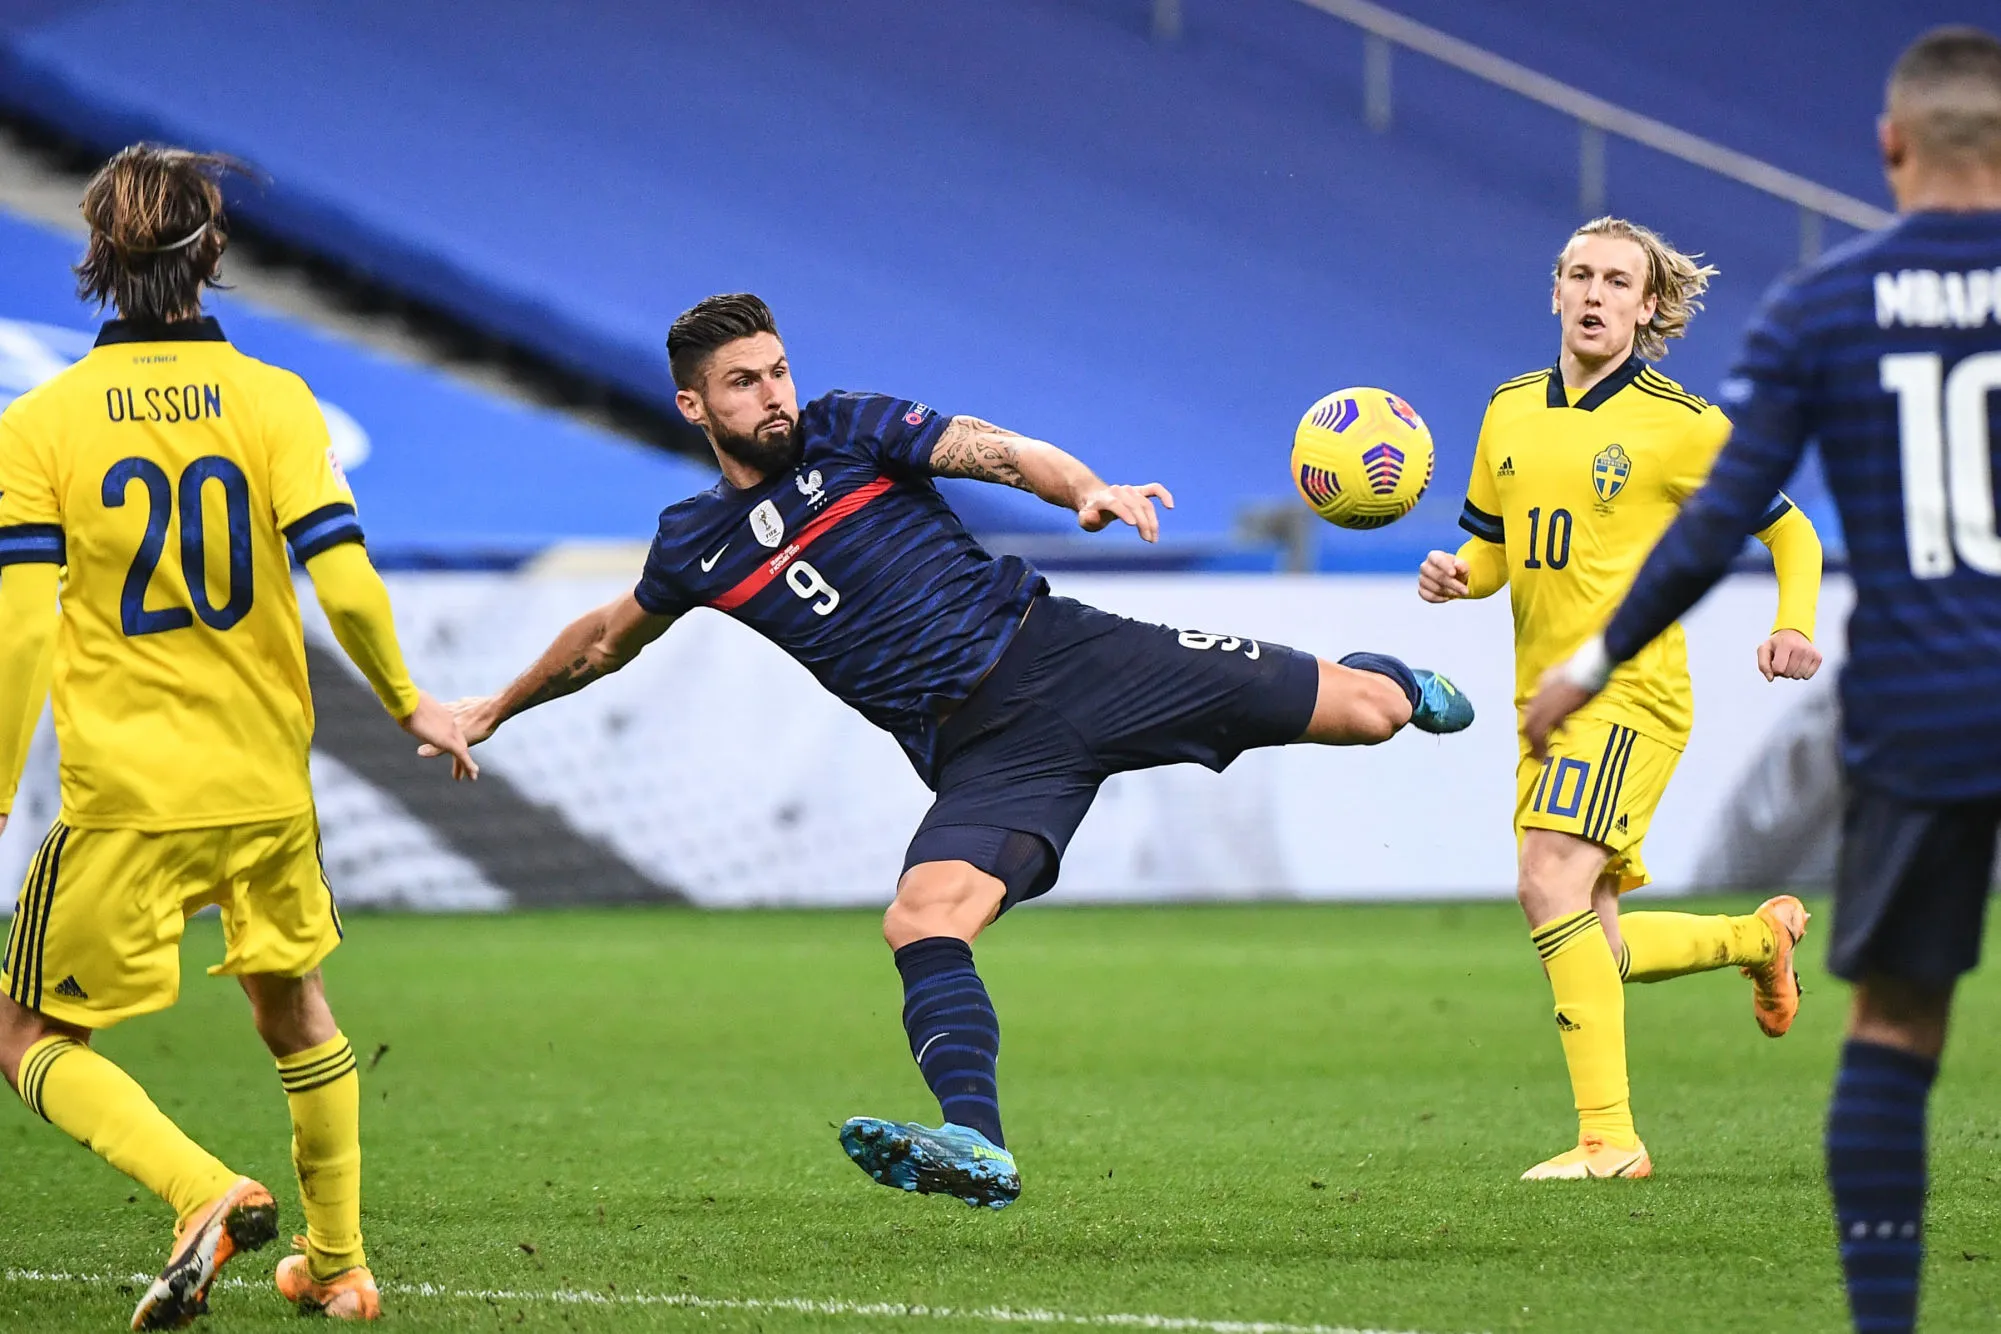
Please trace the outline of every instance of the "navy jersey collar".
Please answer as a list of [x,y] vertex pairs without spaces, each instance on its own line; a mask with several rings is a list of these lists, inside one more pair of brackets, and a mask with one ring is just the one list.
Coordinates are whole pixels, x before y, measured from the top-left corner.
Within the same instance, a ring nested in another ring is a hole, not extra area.
[[783,472],[777,473],[749,487],[741,488],[736,486],[725,476],[720,476],[712,491],[715,496],[726,501],[739,501],[764,497],[794,469],[789,469]]
[[719,476],[712,493],[724,499],[737,500],[762,496],[793,473],[807,466],[808,445],[803,441],[799,457],[791,463],[751,486],[740,488],[734,485],[727,476]]
[[196,320],[167,322],[135,319],[114,319],[103,324],[94,346],[100,347],[114,344],[189,341],[227,341],[217,319],[210,315]]
[[1583,411],[1590,411],[1601,405],[1622,389],[1633,382],[1648,364],[1635,355],[1630,357],[1618,369],[1594,386],[1575,405],[1568,402],[1560,364],[1552,367],[1548,373],[1546,393],[1546,403],[1549,408],[1573,407]]
[[1991,230],[2001,222],[2001,210],[1955,210],[1933,209],[1919,211],[1903,215],[1898,219],[1898,225],[1908,228],[1933,228],[1944,231],[1960,231],[1983,232]]

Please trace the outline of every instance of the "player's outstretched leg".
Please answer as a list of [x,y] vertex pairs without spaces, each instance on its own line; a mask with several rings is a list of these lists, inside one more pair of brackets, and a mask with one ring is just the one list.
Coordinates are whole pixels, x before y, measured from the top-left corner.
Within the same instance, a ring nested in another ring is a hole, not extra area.
[[1000,1118],[996,1070],[1000,1036],[998,1018],[974,964],[970,940],[996,914],[1005,891],[1000,882],[963,862],[922,863],[906,873],[884,925],[904,987],[903,1021],[914,1059],[940,1106],[943,1123],[938,1129],[868,1117],[851,1118],[840,1130],[841,1145],[856,1165],[878,1183],[911,1192],[947,1194],[976,1207],[1004,1208],[1020,1194],[1020,1180],[1013,1156],[1005,1147]]
[[1736,916],[1651,912],[1621,913],[1620,931],[1624,947],[1620,961],[1622,977],[1629,983],[1651,983],[1735,965],[1752,982],[1754,1016],[1765,1035],[1778,1038],[1788,1031],[1797,1015],[1802,991],[1795,965],[1796,948],[1806,932],[1811,916],[1797,897],[1781,894],[1767,900],[1752,915]]
[[[1435,735],[1464,731],[1476,716],[1470,699],[1442,674],[1426,669],[1413,668],[1391,655],[1356,651],[1331,664],[1322,662],[1318,701],[1305,740],[1330,744],[1372,744],[1386,739],[1406,723]],[[1393,684],[1404,705],[1397,709],[1394,696],[1381,688],[1378,679]]]
[[87,1031],[55,1022],[0,995],[0,1063],[26,1105],[172,1206],[178,1217],[168,1263],[142,1297],[133,1316],[133,1329],[174,1328],[205,1312],[208,1290],[217,1272],[237,1251],[258,1249],[276,1235],[274,1199],[262,1185],[239,1176],[187,1137],[124,1071],[86,1045]]
[[341,1319],[374,1320],[381,1315],[379,1291],[365,1260],[360,1222],[361,1151],[359,1137],[359,1077],[354,1053],[327,1006],[319,970],[298,978],[261,974],[241,977],[259,1032],[273,1053],[293,1126],[292,1152],[307,1232],[293,1241],[300,1253],[281,1259],[275,1276],[279,1294],[305,1312]]

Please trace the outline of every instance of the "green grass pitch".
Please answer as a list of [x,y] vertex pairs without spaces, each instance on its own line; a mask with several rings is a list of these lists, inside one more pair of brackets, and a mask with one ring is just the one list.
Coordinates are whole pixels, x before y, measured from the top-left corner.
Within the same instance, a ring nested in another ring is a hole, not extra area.
[[[840,1153],[833,1128],[852,1113],[935,1119],[898,1025],[900,993],[872,914],[619,911],[484,918],[357,917],[328,971],[334,1004],[363,1061],[368,1243],[397,1329],[997,1329],[988,1309],[1424,1331],[1845,1330],[1820,1164],[1820,1125],[1846,997],[1809,952],[1807,1005],[1793,1036],[1772,1043],[1754,1028],[1746,984],[1732,971],[1627,991],[1636,1109],[1659,1171],[1653,1182],[1518,1184],[1519,1171],[1569,1143],[1573,1123],[1545,986],[1513,905],[1281,906],[1024,910],[1000,925],[978,951],[1003,1022],[1003,1102],[1026,1193],[1000,1214],[874,1187]],[[0,1117],[0,1330],[121,1329],[135,1297],[104,1278],[157,1266],[169,1228],[163,1209],[12,1100]],[[299,1224],[282,1097],[235,988],[198,971],[221,954],[217,929],[203,920],[191,931],[182,1004],[102,1040],[192,1134],[278,1191],[287,1231]],[[1978,974],[1968,985],[1934,1117],[1935,1168],[1926,1297],[1929,1330],[1993,1329],[2001,1314],[2001,991]],[[209,1330],[298,1329],[268,1285],[276,1247],[232,1266]],[[669,1295],[833,1303],[825,1309],[631,1303]],[[620,1298],[616,1306],[553,1300],[564,1289]],[[926,1312],[853,1311],[840,1303],[922,1305]]]

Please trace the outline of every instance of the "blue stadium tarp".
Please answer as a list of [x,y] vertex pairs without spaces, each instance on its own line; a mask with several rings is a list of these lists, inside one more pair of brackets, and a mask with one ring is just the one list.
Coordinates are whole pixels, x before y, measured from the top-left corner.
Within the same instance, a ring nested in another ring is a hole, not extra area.
[[[399,363],[222,295],[210,303],[234,343],[247,353],[299,372],[330,410],[338,447],[345,451],[372,552],[387,565],[511,564],[556,542],[568,540],[646,540],[663,505],[714,482],[713,471],[581,426],[558,414],[505,401],[455,383],[433,370]],[[0,213],[0,406],[88,350],[96,327],[95,313],[76,299],[69,267],[81,248],[75,239]]]
[[[0,98],[105,147],[146,134],[241,153],[271,180],[241,207],[266,226],[487,328],[664,403],[670,394],[660,340],[675,311],[710,291],[753,288],[773,300],[806,384],[892,390],[1059,440],[1122,479],[1166,481],[1182,501],[1170,531],[1216,538],[1245,506],[1289,497],[1284,454],[1294,420],[1317,396],[1345,384],[1384,384],[1414,401],[1440,436],[1439,482],[1413,518],[1376,535],[1325,533],[1325,563],[1343,567],[1404,567],[1430,545],[1450,544],[1477,421],[1493,383],[1554,358],[1547,265],[1575,217],[1576,128],[1559,117],[1417,60],[1398,63],[1395,130],[1374,136],[1358,123],[1360,42],[1352,30],[1292,0],[1186,0],[1188,36],[1169,47],[1148,40],[1141,0],[843,0],[726,5],[669,0],[554,7],[529,0],[279,0],[251,6],[216,0],[34,1],[31,14],[0,22]],[[1706,251],[1726,272],[1696,333],[1663,367],[1700,393],[1714,390],[1754,299],[1794,256],[1798,222],[1790,208],[1667,162],[1614,151],[1611,203]],[[1551,40],[1548,73],[1603,81],[1654,37],[1620,49],[1609,30]],[[1419,16],[1487,24],[1531,45],[1535,23],[1468,0],[1425,0]],[[1844,121],[1815,142],[1867,164],[1866,127],[1847,145]],[[1693,119],[1731,139],[1714,106]],[[1738,75],[1756,63],[1736,51],[1720,66]]]

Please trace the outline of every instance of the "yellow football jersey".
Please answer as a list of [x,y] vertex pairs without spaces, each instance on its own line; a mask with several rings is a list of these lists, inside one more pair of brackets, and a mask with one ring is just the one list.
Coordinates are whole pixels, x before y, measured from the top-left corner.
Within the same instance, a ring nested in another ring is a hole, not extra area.
[[64,821],[79,828],[186,829],[272,820],[311,809],[308,756],[314,723],[300,620],[286,549],[288,541],[301,560],[362,536],[350,491],[337,466],[319,406],[298,376],[237,352],[213,319],[162,325],[112,320],[84,359],[13,402],[0,418],[0,567],[32,560],[65,564],[53,691],[60,749]]
[[[1684,501],[1699,488],[1732,428],[1721,411],[1635,358],[1585,393],[1570,391],[1556,367],[1517,377],[1495,390],[1483,421],[1461,526],[1479,539],[1504,545],[1515,625],[1517,709],[1525,709],[1544,670],[1565,660],[1602,628]],[[1682,628],[1677,624],[1614,672],[1607,686],[1579,715],[1614,723],[1680,748],[1692,729],[1693,701]],[[1760,523],[1761,535],[1793,508],[1781,494]]]

